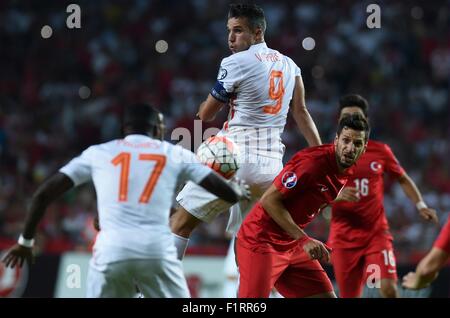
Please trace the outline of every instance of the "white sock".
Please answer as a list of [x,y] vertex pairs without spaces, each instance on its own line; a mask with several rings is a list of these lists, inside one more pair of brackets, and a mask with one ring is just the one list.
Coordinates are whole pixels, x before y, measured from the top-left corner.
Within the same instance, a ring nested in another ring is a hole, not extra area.
[[189,238],[186,238],[173,233],[172,233],[174,237],[174,240],[177,251],[177,258],[180,260],[184,259],[183,258],[189,242]]

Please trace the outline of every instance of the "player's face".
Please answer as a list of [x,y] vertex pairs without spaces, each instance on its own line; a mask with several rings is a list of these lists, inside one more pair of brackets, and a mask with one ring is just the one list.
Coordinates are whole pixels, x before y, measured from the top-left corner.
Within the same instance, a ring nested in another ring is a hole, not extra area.
[[360,107],[354,106],[349,106],[343,108],[340,113],[339,122],[343,117],[354,114],[356,113],[359,114],[364,118],[366,118],[366,117],[364,113]]
[[247,50],[250,46],[256,43],[257,35],[256,33],[252,31],[248,25],[246,18],[230,18],[227,23],[228,37],[228,44],[230,49],[233,54],[239,52]]
[[359,131],[344,127],[341,132],[339,136],[336,136],[334,144],[335,144],[336,154],[337,160],[340,167],[344,169],[348,168],[354,164],[364,152],[366,148],[365,135],[365,131]]

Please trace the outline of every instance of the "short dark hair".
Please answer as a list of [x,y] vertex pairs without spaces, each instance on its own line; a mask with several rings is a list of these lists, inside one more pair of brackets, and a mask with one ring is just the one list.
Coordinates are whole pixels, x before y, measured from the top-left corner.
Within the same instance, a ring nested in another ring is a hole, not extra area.
[[127,106],[124,110],[123,121],[123,127],[128,126],[133,128],[134,130],[144,132],[148,131],[154,127],[158,126],[162,121],[162,114],[157,110],[153,107],[145,103],[138,103]]
[[357,113],[354,113],[347,116],[342,117],[338,125],[337,135],[339,136],[344,128],[346,127],[357,131],[364,131],[365,133],[365,142],[367,142],[369,138],[370,131],[370,127],[368,122],[361,114]]
[[340,98],[339,103],[339,113],[341,113],[342,109],[346,107],[359,107],[362,111],[367,119],[368,116],[369,104],[367,100],[363,97],[357,94],[349,94]]
[[257,28],[261,28],[262,32],[264,33],[266,29],[266,22],[264,13],[263,9],[255,4],[231,4],[228,14],[228,19],[233,18],[238,18],[243,17],[247,18],[249,26],[252,31],[256,30]]

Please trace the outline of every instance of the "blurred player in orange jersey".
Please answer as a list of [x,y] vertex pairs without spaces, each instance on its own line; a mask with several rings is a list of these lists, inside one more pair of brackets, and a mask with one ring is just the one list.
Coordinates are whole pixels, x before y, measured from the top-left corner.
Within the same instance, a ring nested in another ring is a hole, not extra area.
[[89,147],[79,156],[73,159],[38,188],[32,199],[24,230],[17,244],[8,252],[3,261],[9,267],[22,266],[25,260],[29,262],[33,259],[32,249],[37,226],[44,214],[47,206],[58,197],[75,186],[92,181],[96,189],[100,228],[94,247],[93,256],[90,262],[87,281],[87,297],[135,297],[136,285],[145,297],[190,297],[181,264],[176,255],[173,236],[169,226],[169,217],[172,200],[179,182],[184,179],[191,180],[232,204],[241,199],[249,199],[248,189],[243,184],[230,183],[199,162],[193,153],[178,146],[162,141],[163,121],[162,114],[146,104],[137,104],[125,108],[123,127],[124,138]]
[[449,217],[444,227],[441,231],[432,248],[429,252],[418,264],[415,272],[411,272],[404,276],[402,284],[403,287],[409,289],[421,289],[430,285],[437,277],[440,270],[447,264],[450,259],[450,217]]
[[[383,175],[388,174],[396,179],[409,199],[416,205],[419,214],[423,219],[437,223],[437,215],[433,209],[428,208],[415,184],[398,162],[389,146],[380,142],[369,140],[366,151],[355,166],[355,172],[348,181],[348,186],[357,187],[361,199],[357,202],[340,202],[332,204],[332,214],[330,234],[328,243],[333,249],[331,256],[340,297],[360,297],[365,280],[368,274],[379,272],[381,277],[379,283],[381,297],[398,297],[396,264],[391,236],[386,218],[383,204],[384,186]],[[365,99],[358,95],[348,95],[341,98],[339,104],[340,118],[356,113],[367,118],[369,105]]]

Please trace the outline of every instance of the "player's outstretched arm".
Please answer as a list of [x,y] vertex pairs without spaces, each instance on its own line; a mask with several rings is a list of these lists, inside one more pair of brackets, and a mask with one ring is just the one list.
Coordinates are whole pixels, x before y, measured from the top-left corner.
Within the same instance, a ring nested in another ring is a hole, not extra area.
[[225,104],[223,104],[225,103],[214,98],[210,93],[207,98],[204,102],[202,102],[199,108],[198,114],[197,114],[199,118],[203,121],[208,122],[214,120],[214,119],[216,115],[221,109]]
[[69,177],[62,173],[58,172],[41,185],[36,191],[33,196],[31,202],[23,233],[23,238],[30,239],[34,237],[37,226],[39,222],[42,218],[48,205],[57,199],[61,195],[63,194],[74,186],[73,181]]
[[297,75],[295,82],[295,86],[293,96],[291,103],[291,110],[294,118],[300,131],[305,138],[309,146],[317,146],[322,144],[320,136],[317,128],[306,106],[305,99],[305,92],[303,82],[301,77]]
[[208,191],[212,193],[218,197],[224,200],[233,204],[243,199],[248,200],[250,199],[250,192],[249,187],[244,181],[237,179],[231,180],[227,183],[225,179],[216,174],[217,173],[211,172],[198,184]]
[[48,205],[64,193],[73,187],[74,185],[73,181],[63,173],[58,172],[58,173],[52,176],[37,189],[32,198],[23,233],[20,237],[18,243],[11,248],[5,256],[3,260],[6,266],[15,267],[16,265],[23,266],[24,261],[31,262],[33,261],[32,249],[34,241],[33,239],[38,224],[42,218]]
[[434,281],[437,277],[440,269],[446,264],[450,257],[450,254],[447,253],[439,248],[433,247],[429,253],[420,261],[417,267],[415,272],[411,272],[403,277],[402,287],[410,289],[421,289],[426,287]]
[[423,200],[422,196],[416,185],[413,180],[409,177],[407,173],[404,173],[398,180],[398,181],[407,197],[415,204],[420,215],[424,220],[435,222],[433,223],[438,224],[438,218],[435,210],[427,207]]

